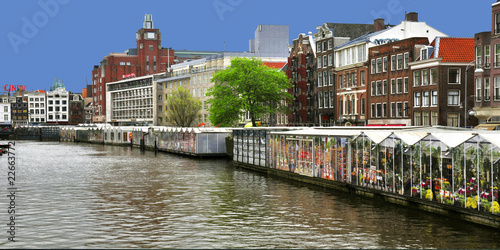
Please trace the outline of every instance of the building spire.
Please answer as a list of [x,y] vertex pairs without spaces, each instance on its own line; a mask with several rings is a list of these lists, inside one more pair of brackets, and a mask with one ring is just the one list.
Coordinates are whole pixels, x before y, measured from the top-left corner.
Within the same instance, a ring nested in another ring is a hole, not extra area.
[[143,25],[143,28],[146,29],[153,29],[153,24],[152,15],[150,14],[145,14]]

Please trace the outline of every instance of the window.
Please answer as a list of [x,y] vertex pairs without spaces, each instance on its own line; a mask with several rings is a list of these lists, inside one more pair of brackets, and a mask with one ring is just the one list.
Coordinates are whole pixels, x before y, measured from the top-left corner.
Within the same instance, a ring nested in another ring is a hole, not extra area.
[[421,104],[420,99],[421,101],[420,96],[420,92],[414,92],[414,105],[415,107],[419,107]]
[[329,102],[329,96],[327,91],[325,91],[324,94],[324,108],[328,108]]
[[371,62],[371,74],[375,74],[375,59],[372,59]]
[[361,86],[365,86],[365,71],[360,71],[360,80]]
[[405,53],[404,54],[404,69],[408,69],[409,57],[409,53],[407,52]]
[[325,40],[322,45],[323,49],[323,51],[324,53],[327,49],[327,44]]
[[402,117],[403,113],[402,102],[397,102],[396,105],[396,115],[398,118]]
[[482,98],[482,85],[481,87],[482,79],[480,78],[476,78],[476,101],[480,102]]
[[500,32],[500,13],[496,13],[495,16],[495,34],[499,34]]
[[375,96],[375,82],[371,82],[370,86],[371,92],[371,96]]
[[428,107],[429,105],[429,92],[427,91],[423,91],[422,94],[422,106],[424,107]]
[[395,104],[396,105],[393,101],[391,104],[390,115],[391,118],[395,117],[396,110],[395,106],[396,108]]
[[428,59],[428,50],[426,49],[422,49],[421,52],[421,60],[425,60]]
[[371,105],[371,117],[373,118],[377,117],[375,115],[375,105],[373,102]]
[[343,113],[343,100],[341,99],[339,99],[339,115],[342,115]]
[[458,90],[452,90],[448,91],[448,105],[451,106],[458,106],[459,104],[460,91]]
[[387,66],[388,62],[387,57],[384,57],[383,60],[383,72],[387,72]]
[[332,45],[332,40],[329,40],[328,43],[328,50],[331,50],[333,48]]
[[431,106],[437,106],[438,104],[438,97],[437,92],[438,91],[435,90],[431,91]]
[[343,86],[343,75],[339,75],[338,78],[339,88],[342,88]]
[[484,66],[485,68],[489,68],[490,66],[490,45],[485,45],[484,50]]
[[405,101],[404,104],[404,108],[403,113],[404,117],[408,117],[409,106],[409,102],[407,101]]
[[495,77],[494,88],[494,99],[495,101],[499,101],[500,99],[500,77]]
[[331,66],[333,65],[333,58],[332,54],[329,54],[328,57],[328,65]]
[[430,84],[432,85],[436,85],[437,83],[438,78],[437,75],[437,70],[436,68],[432,68],[431,70],[430,68]]
[[323,92],[319,92],[318,97],[319,108],[323,108]]
[[488,77],[486,78],[484,78],[484,99],[487,101],[491,100],[490,99],[490,78]]
[[481,65],[482,51],[482,47],[480,46],[476,46],[475,50],[476,62],[476,67],[480,67],[482,64]]
[[395,94],[396,90],[395,79],[391,79],[391,94]]
[[421,113],[419,112],[414,112],[414,126],[421,126]]
[[423,126],[427,126],[430,125],[429,112],[430,111],[423,111],[422,114],[422,124]]
[[493,66],[498,67],[500,66],[500,44],[495,44],[495,65]]
[[325,86],[329,85],[328,80],[329,79],[327,73],[327,71],[324,71],[323,74],[323,86]]
[[4,106],[4,112],[8,112],[8,106]]
[[377,58],[377,73],[378,73],[382,72],[382,58]]
[[393,55],[391,57],[391,71],[395,71],[396,67],[396,57],[397,56]]
[[350,87],[351,85],[351,78],[349,73],[348,73],[344,76],[346,76],[346,87]]
[[397,70],[401,70],[403,67],[403,54],[398,54],[397,57]]
[[387,103],[383,103],[382,106],[382,117],[385,117],[383,118],[387,117]]
[[[317,68],[322,68],[322,60],[323,59],[319,58],[317,60]],[[320,46],[319,43],[318,45]]]
[[361,98],[360,102],[361,108],[360,106],[361,110],[360,113],[362,114],[360,115],[365,115],[365,98]]
[[382,84],[381,81],[377,81],[376,84],[376,95],[379,96],[381,95]]
[[356,78],[356,74],[355,73],[351,73],[351,86],[355,86],[356,84],[355,80]]
[[381,117],[382,113],[382,105],[379,103],[377,103],[376,106],[376,117],[379,118]]
[[404,79],[403,91],[404,93],[408,93],[409,89],[409,79],[410,78],[406,77]]
[[449,113],[447,119],[447,126],[458,127],[459,125],[459,113]]
[[327,66],[327,57],[325,54],[323,57],[323,68],[326,68]]
[[321,45],[323,44],[319,43],[317,45],[317,52],[321,52]]
[[323,73],[319,72],[318,71],[317,76],[318,87],[322,87],[322,80],[323,82],[322,74]]
[[434,126],[438,125],[438,112],[436,111],[431,111],[431,125]]
[[329,82],[328,80],[329,86],[332,86],[334,82],[333,76],[333,72],[330,70],[329,72],[328,70],[328,74]]
[[419,86],[420,84],[420,71],[415,71],[414,74],[414,86]]
[[451,84],[459,84],[460,82],[460,69],[449,69],[448,72],[448,77],[449,81],[447,81]]
[[402,93],[403,85],[403,80],[402,78],[398,78],[397,81],[396,88],[396,92],[397,94],[401,94]]
[[383,80],[382,91],[382,95],[387,95],[387,86],[388,88],[387,84],[387,80]]
[[329,92],[330,97],[330,101],[329,105],[331,109],[332,108],[334,107],[334,92],[332,91]]
[[427,70],[422,70],[422,86],[428,85],[429,83],[429,75],[428,77],[429,71]]

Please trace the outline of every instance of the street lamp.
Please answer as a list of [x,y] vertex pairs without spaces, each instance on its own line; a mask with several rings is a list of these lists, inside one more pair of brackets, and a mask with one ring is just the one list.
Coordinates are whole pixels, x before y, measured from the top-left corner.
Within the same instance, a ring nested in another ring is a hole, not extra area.
[[[465,80],[464,105],[464,127],[467,128],[467,117],[468,113],[467,106],[467,88],[468,70],[469,68],[474,65],[474,63],[478,60],[474,60],[467,65],[465,71]],[[475,69],[474,73],[482,73],[485,71],[481,68],[483,67],[482,64],[479,68]]]

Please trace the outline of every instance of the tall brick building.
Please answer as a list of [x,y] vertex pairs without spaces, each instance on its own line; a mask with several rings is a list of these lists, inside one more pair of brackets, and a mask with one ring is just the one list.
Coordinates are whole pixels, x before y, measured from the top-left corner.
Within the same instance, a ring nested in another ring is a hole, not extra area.
[[474,102],[474,89],[473,74],[474,68],[472,67],[467,71],[467,67],[474,65],[470,63],[474,61],[474,38],[460,38],[438,37],[427,46],[416,47],[415,52],[416,61],[408,63],[413,73],[413,83],[411,89],[413,100],[413,104],[410,109],[414,126],[440,125],[458,127],[478,125],[476,117],[470,117],[465,115],[468,110],[472,109]]
[[159,73],[166,72],[170,66],[174,61],[175,57],[174,50],[161,47],[161,34],[158,29],[154,29],[151,15],[146,14],[144,19],[143,26],[136,34],[137,47],[126,51],[123,53],[112,53],[104,57],[100,64],[95,66],[92,71],[92,83],[93,109],[94,111],[93,122],[104,122],[106,111],[106,83],[118,81],[126,78],[142,76]]
[[366,115],[368,120],[368,124],[404,124],[410,126],[412,123],[410,108],[412,101],[411,88],[413,84],[412,76],[412,72],[408,64],[420,56],[415,52],[416,46],[425,47],[430,43],[427,38],[410,38],[369,48],[369,60],[370,62],[368,71],[370,75],[370,81],[367,86],[367,103],[368,111]]

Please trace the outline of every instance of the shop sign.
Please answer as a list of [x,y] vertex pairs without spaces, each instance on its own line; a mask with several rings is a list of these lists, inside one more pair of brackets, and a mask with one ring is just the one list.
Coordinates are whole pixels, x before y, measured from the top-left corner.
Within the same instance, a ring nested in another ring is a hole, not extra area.
[[17,91],[19,89],[26,90],[27,85],[13,85],[7,84],[4,86],[4,90],[9,92],[13,91]]

